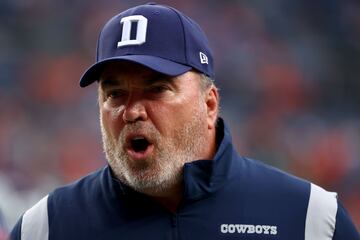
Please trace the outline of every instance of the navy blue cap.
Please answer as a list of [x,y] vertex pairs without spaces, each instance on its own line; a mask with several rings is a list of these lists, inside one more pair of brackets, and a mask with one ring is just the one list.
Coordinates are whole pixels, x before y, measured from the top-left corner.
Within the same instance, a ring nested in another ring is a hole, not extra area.
[[115,16],[106,23],[101,32],[98,41],[96,63],[89,68],[82,76],[80,82],[80,87],[85,87],[98,80],[105,65],[110,62],[117,61],[131,61],[145,66],[155,71],[171,76],[176,76],[184,73],[192,69],[197,70],[214,79],[213,56],[208,41],[204,33],[197,23],[182,13],[175,9],[167,6],[154,4],[147,4],[134,7],[123,12]]

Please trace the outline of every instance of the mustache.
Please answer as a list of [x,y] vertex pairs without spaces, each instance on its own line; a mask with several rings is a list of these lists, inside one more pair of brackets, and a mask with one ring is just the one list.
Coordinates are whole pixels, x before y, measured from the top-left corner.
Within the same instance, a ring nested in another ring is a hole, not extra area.
[[155,127],[153,124],[146,122],[136,121],[138,122],[131,123],[127,123],[123,128],[121,131],[119,138],[119,142],[123,144],[125,143],[126,139],[126,137],[130,134],[140,134],[145,135],[148,140],[154,141],[160,137],[161,137],[160,133]]

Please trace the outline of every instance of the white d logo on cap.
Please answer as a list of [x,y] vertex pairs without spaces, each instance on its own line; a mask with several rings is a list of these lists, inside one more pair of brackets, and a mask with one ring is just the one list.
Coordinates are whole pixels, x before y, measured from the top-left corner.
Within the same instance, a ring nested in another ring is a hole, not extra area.
[[[148,19],[141,15],[134,15],[132,16],[125,17],[121,19],[120,23],[123,23],[122,38],[120,39],[122,40],[117,43],[117,47],[121,47],[131,45],[140,45],[144,43],[145,43],[146,39],[147,25]],[[132,23],[137,23],[137,30],[135,39],[130,39]]]

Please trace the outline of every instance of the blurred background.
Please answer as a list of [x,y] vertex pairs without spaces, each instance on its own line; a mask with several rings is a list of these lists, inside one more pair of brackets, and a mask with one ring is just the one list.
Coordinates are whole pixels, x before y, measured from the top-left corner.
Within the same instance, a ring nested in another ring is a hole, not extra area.
[[[229,124],[237,148],[242,155],[263,161],[319,184],[328,190],[337,192],[359,229],[360,218],[360,2],[356,0],[335,0],[299,1],[277,0],[271,1],[249,0],[207,0],[156,1],[172,5],[196,20],[207,34],[215,55],[216,83],[220,89],[222,115]],[[84,89],[78,86],[79,77],[94,60],[97,37],[102,26],[110,17],[130,7],[147,2],[135,0],[71,0],[0,0],[0,239],[11,229],[22,213],[55,187],[68,183],[106,164],[101,145],[96,92],[96,84]]]

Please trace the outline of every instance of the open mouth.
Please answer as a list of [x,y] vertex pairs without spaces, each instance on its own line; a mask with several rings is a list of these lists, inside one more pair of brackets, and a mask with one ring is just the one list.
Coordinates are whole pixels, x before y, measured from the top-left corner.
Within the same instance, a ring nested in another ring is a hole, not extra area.
[[138,153],[141,152],[145,152],[150,145],[150,142],[144,137],[136,137],[132,139],[131,140],[130,145],[132,150]]
[[133,160],[144,160],[149,158],[153,153],[154,149],[154,145],[152,142],[148,137],[143,134],[137,133],[132,133],[134,134],[129,134],[126,139],[126,146],[125,144],[126,151],[129,157]]

